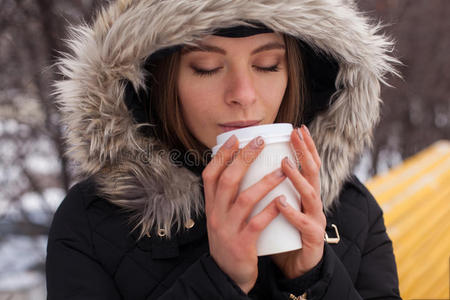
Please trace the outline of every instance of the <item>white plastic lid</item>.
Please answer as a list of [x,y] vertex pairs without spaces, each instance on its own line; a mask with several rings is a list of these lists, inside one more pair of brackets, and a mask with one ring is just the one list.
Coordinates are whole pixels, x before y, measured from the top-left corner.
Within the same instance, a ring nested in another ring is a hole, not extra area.
[[269,124],[254,126],[247,127],[234,130],[223,133],[217,136],[216,139],[217,145],[212,148],[212,156],[214,156],[220,148],[232,135],[236,136],[239,142],[239,148],[243,148],[250,141],[260,135],[264,140],[265,144],[280,142],[285,142],[290,140],[290,136],[293,129],[292,124],[288,123],[275,123],[273,124]]

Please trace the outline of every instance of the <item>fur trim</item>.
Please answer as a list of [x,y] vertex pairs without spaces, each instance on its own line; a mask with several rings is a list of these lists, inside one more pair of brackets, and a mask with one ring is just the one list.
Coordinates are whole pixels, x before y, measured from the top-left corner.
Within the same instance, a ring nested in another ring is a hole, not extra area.
[[[315,49],[332,57],[338,62],[340,68],[335,84],[337,91],[333,96],[335,100],[329,109],[316,117],[309,127],[322,160],[321,178],[324,207],[328,210],[339,194],[341,187],[364,148],[371,145],[372,131],[379,119],[380,97],[380,85],[386,73],[397,73],[391,66],[398,61],[389,55],[393,43],[379,33],[380,25],[369,25],[365,17],[355,10],[353,0],[266,0],[253,1],[243,0],[200,0],[192,1],[120,0],[114,2],[100,12],[92,26],[84,25],[72,28],[68,44],[72,53],[63,55],[58,64],[64,79],[55,84],[58,102],[66,129],[69,157],[77,163],[80,177],[95,175],[102,195],[113,202],[135,213],[135,219],[143,234],[155,226],[163,228],[168,232],[175,223],[184,224],[192,214],[202,211],[200,178],[184,168],[177,168],[158,152],[162,147],[157,141],[138,135],[138,127],[124,102],[124,79],[130,81],[136,89],[144,87],[143,63],[148,56],[161,48],[182,44],[193,44],[216,28],[240,25],[245,25],[244,20],[261,22],[274,30],[298,37]],[[147,162],[137,159],[151,147],[152,151]]]

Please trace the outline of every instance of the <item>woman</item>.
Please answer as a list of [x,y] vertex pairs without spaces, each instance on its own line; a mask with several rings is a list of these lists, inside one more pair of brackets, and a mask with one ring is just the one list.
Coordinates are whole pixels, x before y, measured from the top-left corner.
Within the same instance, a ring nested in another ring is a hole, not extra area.
[[[370,144],[372,130],[379,118],[379,85],[395,60],[386,54],[391,44],[366,22],[348,1],[138,1],[118,0],[100,13],[92,25],[77,28],[69,44],[74,53],[59,62],[65,79],[56,84],[66,129],[70,157],[77,165],[80,182],[73,186],[55,214],[49,235],[47,265],[47,287],[49,299],[277,299],[400,299],[392,246],[385,229],[381,209],[368,191],[351,173],[352,166],[365,146]],[[296,152],[300,167],[285,159],[278,169],[242,193],[237,193],[239,183],[249,165],[264,148],[263,140],[257,138],[240,151],[235,137],[231,137],[213,159],[208,155],[217,135],[232,128],[289,121],[297,128],[291,135],[291,142]],[[301,232],[303,249],[269,256],[257,257],[255,245],[261,231],[280,213]],[[302,212],[295,211],[279,196],[259,214],[247,220],[252,207],[274,187],[288,177],[302,196]]]

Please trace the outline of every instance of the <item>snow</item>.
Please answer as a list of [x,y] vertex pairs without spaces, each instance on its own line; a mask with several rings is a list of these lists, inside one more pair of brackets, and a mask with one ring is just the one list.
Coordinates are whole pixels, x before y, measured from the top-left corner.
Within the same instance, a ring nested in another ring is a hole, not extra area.
[[[0,245],[0,299],[5,292],[30,290],[29,296],[25,299],[44,299],[43,292],[45,282],[44,275],[37,271],[30,271],[30,269],[45,261],[47,238],[46,236],[41,236],[34,238],[22,236],[14,236],[12,235],[5,238]],[[17,299],[13,297],[12,299]]]
[[12,204],[5,201],[0,201],[0,216],[8,220],[15,220],[19,219],[21,214],[17,206],[19,205],[28,215],[33,222],[44,225],[48,224],[53,212],[55,212],[65,195],[65,190],[58,188],[49,188],[43,191],[43,199],[39,194],[32,192],[24,193],[21,198],[19,203]]
[[54,174],[60,172],[60,161],[52,156],[45,154],[30,154],[26,156],[25,164],[27,169],[32,171],[43,175],[50,174]]
[[387,173],[390,169],[402,163],[403,160],[401,155],[398,151],[386,149],[379,151],[379,156],[377,168],[378,172],[378,174],[383,174]]
[[35,223],[44,225],[48,223],[49,215],[43,207],[43,199],[36,193],[25,193],[21,199],[21,206],[24,210],[28,212],[29,217],[31,221]]
[[0,145],[1,160],[5,162],[12,161],[15,157],[16,150],[17,146],[13,141],[9,140],[2,140],[2,142]]
[[6,292],[7,290],[8,292],[27,289],[41,284],[44,280],[43,275],[38,272],[34,271],[25,271],[21,272],[13,272],[6,275],[0,277],[0,291]]
[[65,190],[58,188],[48,188],[43,193],[47,203],[53,211],[57,211],[56,210],[62,201],[66,194]]
[[2,132],[9,134],[16,134],[18,130],[19,126],[18,122],[16,120],[12,119],[2,120],[3,125],[2,128]]
[[[2,278],[6,275],[10,275],[12,273],[21,272],[34,266],[44,261],[45,260],[46,252],[47,236],[39,236],[34,238],[16,235],[11,235],[6,237],[5,237],[0,246],[0,278]],[[0,287],[3,286],[0,279]]]
[[365,150],[359,162],[353,170],[357,178],[362,182],[364,182],[369,179],[369,170],[371,169],[372,163],[372,156],[370,152],[370,151]]

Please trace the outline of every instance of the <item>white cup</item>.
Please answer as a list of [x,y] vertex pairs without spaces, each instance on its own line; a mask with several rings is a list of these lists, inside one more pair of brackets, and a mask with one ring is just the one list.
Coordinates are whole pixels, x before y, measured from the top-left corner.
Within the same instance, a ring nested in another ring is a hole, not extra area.
[[[292,125],[288,123],[276,123],[271,124],[247,127],[226,132],[217,136],[217,145],[212,148],[212,155],[214,156],[227,139],[234,134],[239,141],[239,148],[241,149],[257,136],[261,136],[264,140],[265,145],[262,151],[249,167],[241,182],[239,189],[239,193],[245,190],[271,172],[280,167],[282,159],[287,156],[293,162],[297,161],[295,153],[290,144],[290,136],[293,129]],[[299,231],[294,227],[280,214],[262,231],[257,243],[257,252],[258,256],[268,255],[295,250],[302,248],[301,237]],[[294,208],[299,210],[300,200],[300,195],[295,188],[290,180],[287,178],[269,192],[265,197],[256,204],[250,216],[250,218],[262,211],[273,199],[280,195],[284,195],[288,203]]]

